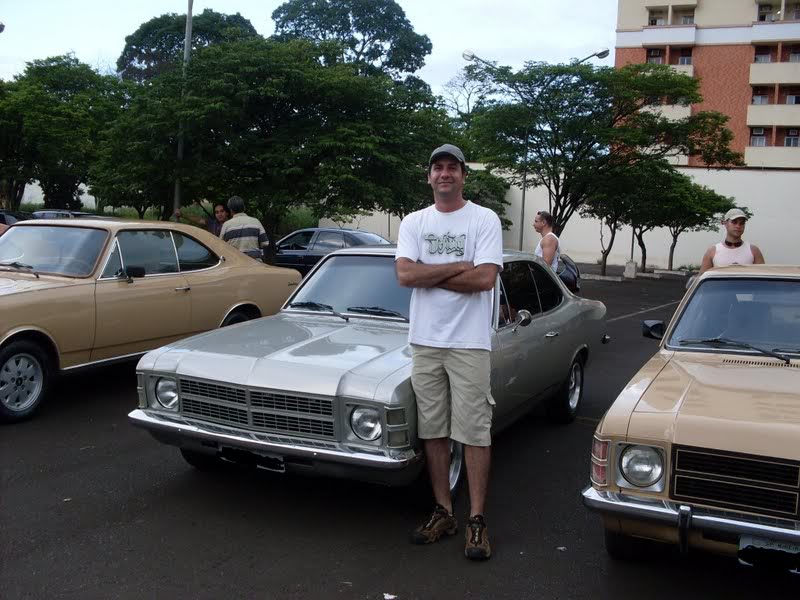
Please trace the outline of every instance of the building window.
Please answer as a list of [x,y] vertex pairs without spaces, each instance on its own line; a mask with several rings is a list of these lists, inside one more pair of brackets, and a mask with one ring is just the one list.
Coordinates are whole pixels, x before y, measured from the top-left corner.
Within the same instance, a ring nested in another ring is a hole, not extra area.
[[769,104],[769,97],[766,95],[758,94],[760,95],[753,95],[752,102],[752,104],[757,105],[765,105]]
[[793,19],[796,20],[800,20],[800,3],[796,3],[794,6],[793,13]]
[[797,50],[793,49],[789,56],[789,62],[794,63],[800,63],[800,50]]
[[766,147],[766,141],[765,132],[764,128],[752,128],[751,133],[750,146],[759,147]]
[[695,15],[692,14],[688,15],[682,15],[680,19],[680,24],[683,25],[690,25],[694,24],[694,16]]
[[649,49],[647,52],[647,63],[654,64],[662,64],[663,62],[662,53],[662,49]]
[[793,147],[797,148],[800,147],[800,132],[796,129],[788,130],[787,134],[784,139],[784,147]]
[[680,55],[678,64],[681,65],[692,65],[692,57],[690,56],[681,56]]
[[788,96],[787,94],[786,104],[795,105],[800,105],[800,94],[789,94]]
[[648,24],[651,26],[662,26],[666,25],[666,13],[661,10],[650,10],[649,13]]
[[771,54],[767,53],[760,53],[755,55],[755,63],[763,64],[764,63],[770,63],[771,61]]
[[773,22],[777,20],[777,15],[772,5],[766,4],[758,4],[758,21],[763,22]]

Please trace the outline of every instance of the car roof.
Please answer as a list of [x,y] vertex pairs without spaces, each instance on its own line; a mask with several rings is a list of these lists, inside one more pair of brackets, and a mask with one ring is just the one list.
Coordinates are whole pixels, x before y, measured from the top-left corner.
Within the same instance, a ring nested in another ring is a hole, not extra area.
[[800,266],[795,265],[761,264],[759,265],[732,265],[715,268],[707,271],[700,276],[700,279],[731,277],[761,277],[765,278],[776,277],[785,278],[787,277],[800,278]]
[[[343,254],[358,254],[385,255],[394,256],[397,248],[396,244],[388,245],[365,245],[339,249],[332,253],[336,255]],[[503,258],[504,262],[511,262],[517,260],[525,260],[543,263],[538,257],[531,253],[524,252],[508,249],[503,249]]]
[[28,220],[15,224],[14,227],[34,227],[49,226],[90,228],[107,230],[113,233],[123,230],[158,229],[178,231],[189,233],[195,233],[200,229],[196,226],[168,221],[149,221],[129,219],[103,218],[75,218],[73,219],[44,219]]

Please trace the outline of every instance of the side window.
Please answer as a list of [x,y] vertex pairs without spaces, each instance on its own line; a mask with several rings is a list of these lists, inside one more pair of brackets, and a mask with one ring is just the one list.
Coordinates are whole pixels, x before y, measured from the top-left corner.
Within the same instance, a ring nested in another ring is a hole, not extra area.
[[279,250],[307,250],[314,233],[313,231],[304,231],[296,234],[287,239],[279,245]]
[[120,256],[119,246],[115,241],[111,255],[102,273],[101,278],[117,278],[122,270],[122,264]]
[[344,245],[343,234],[338,232],[320,232],[314,244],[314,251],[330,252],[343,247]]
[[550,274],[545,272],[543,268],[537,264],[531,262],[530,268],[538,290],[542,311],[546,312],[555,308],[561,304],[563,297],[561,290],[555,282]]
[[125,266],[139,266],[144,268],[146,275],[178,273],[178,266],[171,234],[167,231],[152,231],[123,231],[118,234],[118,241]]
[[[519,310],[524,309],[535,315],[541,312],[536,288],[528,266],[528,262],[513,262],[505,264],[504,268],[500,275],[505,294],[501,295],[500,306],[501,310],[500,319],[501,326],[505,321],[513,322]],[[505,302],[507,309],[503,308]],[[502,314],[505,310],[507,314]]]
[[344,237],[346,247],[351,247],[365,244],[357,237],[349,234],[345,234]]
[[193,271],[212,267],[218,264],[219,258],[210,250],[203,245],[192,238],[178,233],[173,233],[174,239],[181,271]]

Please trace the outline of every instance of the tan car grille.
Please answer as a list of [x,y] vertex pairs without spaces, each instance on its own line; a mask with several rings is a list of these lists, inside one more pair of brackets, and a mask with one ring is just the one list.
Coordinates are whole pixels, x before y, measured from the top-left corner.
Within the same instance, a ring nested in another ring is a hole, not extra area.
[[674,500],[690,502],[760,514],[796,519],[800,516],[800,463],[766,457],[729,453],[712,450],[677,446],[673,448],[673,471],[671,481],[671,496]]
[[290,395],[278,391],[227,386],[189,379],[181,378],[179,382],[180,410],[184,416],[205,421],[256,431],[305,436],[331,440],[335,440],[335,406],[332,398]]

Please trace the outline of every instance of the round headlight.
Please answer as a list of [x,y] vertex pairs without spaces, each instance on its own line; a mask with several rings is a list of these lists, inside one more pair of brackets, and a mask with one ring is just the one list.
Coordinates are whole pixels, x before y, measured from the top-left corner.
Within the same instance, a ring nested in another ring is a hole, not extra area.
[[660,453],[654,448],[647,446],[632,445],[627,447],[622,453],[620,459],[620,467],[623,477],[631,484],[638,487],[648,487],[653,485],[661,479],[663,472],[663,461]]
[[173,409],[176,407],[178,400],[177,382],[173,379],[165,378],[160,378],[157,382],[155,388],[155,394],[158,401],[162,406],[168,409]]
[[368,407],[359,407],[354,409],[351,415],[351,427],[356,436],[365,441],[373,441],[381,437],[382,429],[380,414],[377,409]]

